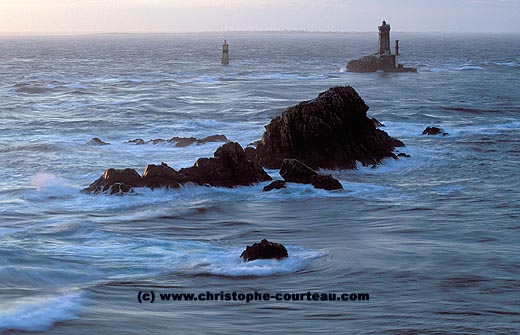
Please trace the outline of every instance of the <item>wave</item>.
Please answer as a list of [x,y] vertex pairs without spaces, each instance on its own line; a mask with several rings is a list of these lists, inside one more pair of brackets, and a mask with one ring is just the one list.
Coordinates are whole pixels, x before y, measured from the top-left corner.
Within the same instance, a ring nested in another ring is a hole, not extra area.
[[52,296],[43,296],[19,299],[13,304],[4,309],[0,317],[0,332],[10,330],[33,331],[45,331],[50,329],[56,323],[78,318],[78,312],[80,311],[85,300],[81,292],[59,292]]

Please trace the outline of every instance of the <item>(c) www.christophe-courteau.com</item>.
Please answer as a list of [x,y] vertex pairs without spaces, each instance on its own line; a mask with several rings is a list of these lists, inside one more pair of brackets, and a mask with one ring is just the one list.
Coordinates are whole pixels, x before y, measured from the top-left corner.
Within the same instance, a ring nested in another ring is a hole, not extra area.
[[218,292],[186,293],[168,292],[157,292],[150,290],[148,291],[139,291],[137,295],[137,299],[139,303],[172,302],[185,302],[190,301],[205,302],[212,301],[235,302],[244,302],[248,303],[252,302],[271,301],[300,302],[321,302],[325,301],[336,302],[364,302],[369,301],[369,293],[329,293],[308,291],[306,292],[288,292],[284,293],[254,292],[245,293],[241,292],[226,292],[222,291]]

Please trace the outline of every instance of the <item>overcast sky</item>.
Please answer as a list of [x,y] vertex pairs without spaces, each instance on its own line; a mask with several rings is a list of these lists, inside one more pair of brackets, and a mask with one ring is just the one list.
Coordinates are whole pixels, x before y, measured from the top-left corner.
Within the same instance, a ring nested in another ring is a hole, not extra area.
[[395,31],[421,32],[425,31],[458,32],[520,32],[520,0],[188,0],[0,0],[0,33],[60,33],[64,34],[87,33],[106,33],[115,32],[128,33],[155,32],[159,33],[178,32],[280,30],[344,31],[375,31],[383,18],[389,21]]

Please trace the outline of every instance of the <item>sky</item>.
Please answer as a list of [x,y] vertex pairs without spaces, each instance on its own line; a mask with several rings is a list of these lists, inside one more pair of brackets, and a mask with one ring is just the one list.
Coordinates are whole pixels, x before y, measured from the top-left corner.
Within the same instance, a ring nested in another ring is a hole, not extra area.
[[217,31],[264,31],[293,30],[359,32],[375,31],[384,18],[391,24],[394,31],[409,32],[475,32],[520,33],[520,0],[0,0],[0,34],[71,34],[94,33],[171,33]]

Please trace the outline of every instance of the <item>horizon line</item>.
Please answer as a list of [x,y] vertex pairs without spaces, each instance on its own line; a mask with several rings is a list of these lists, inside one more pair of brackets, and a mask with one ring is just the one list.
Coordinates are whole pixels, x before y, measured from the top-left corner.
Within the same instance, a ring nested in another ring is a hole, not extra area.
[[[218,30],[200,31],[172,32],[93,32],[0,32],[0,36],[26,37],[65,36],[81,36],[104,35],[200,35],[205,34],[209,35],[224,34],[377,34],[377,31],[334,31],[330,30],[326,31],[318,30],[282,29],[278,30],[228,30],[216,31]],[[519,35],[520,33],[516,32],[503,32],[481,31],[477,32],[473,31],[404,31],[394,30],[393,33],[442,34],[472,34]]]

